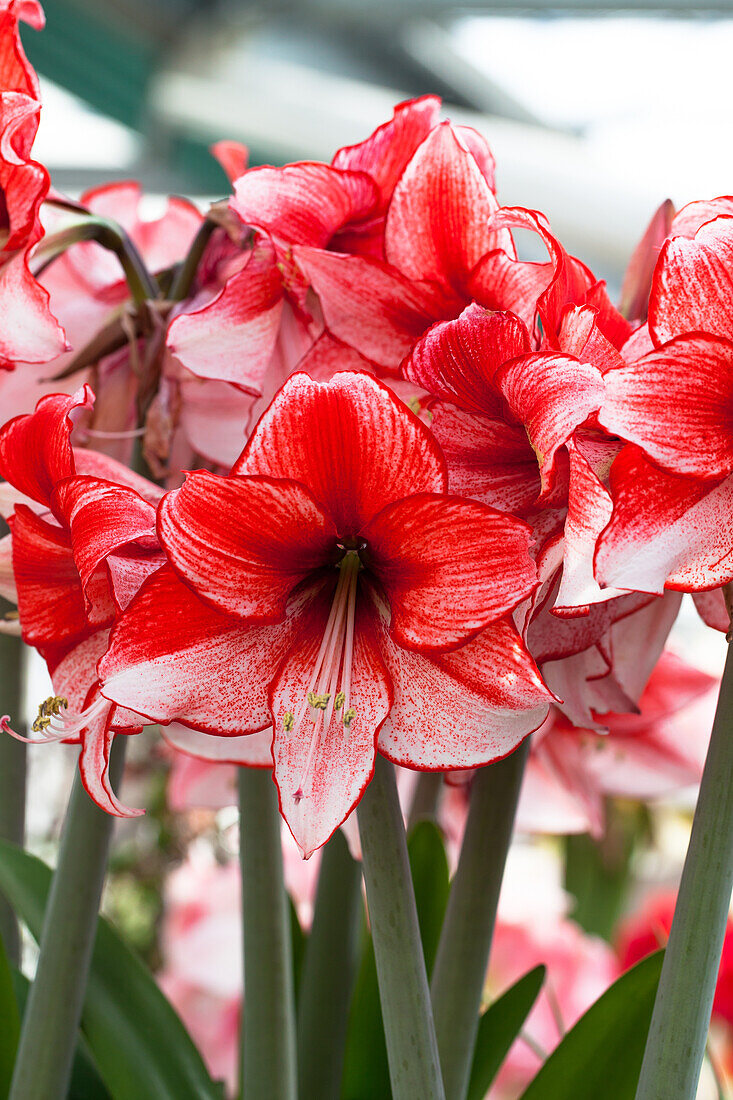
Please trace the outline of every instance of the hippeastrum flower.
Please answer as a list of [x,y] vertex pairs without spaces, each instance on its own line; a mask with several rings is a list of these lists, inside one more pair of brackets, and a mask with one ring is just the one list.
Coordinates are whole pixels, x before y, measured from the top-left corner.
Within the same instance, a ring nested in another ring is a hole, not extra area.
[[730,405],[733,394],[733,344],[730,340],[729,318],[733,303],[733,286],[730,275],[733,253],[733,204],[729,198],[693,204],[681,210],[672,223],[672,236],[662,247],[652,282],[649,306],[649,333],[641,355],[627,356],[627,363],[606,373],[606,395],[598,418],[603,427],[630,443],[617,458],[610,472],[614,514],[602,537],[596,557],[596,574],[602,584],[657,593],[666,588],[697,592],[708,591],[733,580],[733,545],[728,522],[733,494],[733,435],[730,424]]
[[0,368],[11,369],[16,361],[44,362],[56,356],[65,346],[63,331],[49,311],[48,294],[33,277],[28,265],[28,252],[43,234],[39,219],[39,208],[49,189],[49,178],[45,167],[31,159],[31,150],[38,126],[40,108],[38,79],[23,50],[18,25],[21,19],[39,31],[44,25],[44,13],[36,0],[0,0],[0,301],[5,322],[0,337]]
[[[71,451],[72,413],[92,403],[93,395],[87,386],[73,396],[52,395],[42,398],[33,414],[16,418],[0,429],[0,473],[16,490],[14,513],[10,516],[13,572],[23,640],[36,647],[47,663],[55,695],[42,704],[33,728],[39,740],[81,741],[80,772],[88,793],[105,811],[129,817],[141,812],[123,806],[112,791],[107,771],[111,741],[116,731],[136,732],[142,724],[139,717],[114,706],[100,695],[96,666],[106,649],[111,623],[148,575],[163,563],[155,532],[155,510],[151,502],[160,494],[157,488],[104,455]],[[11,733],[8,718],[2,718],[2,728]]]
[[487,763],[509,753],[546,716],[549,696],[507,613],[537,585],[528,525],[479,503],[447,495],[445,462],[429,431],[389,390],[369,375],[345,372],[322,384],[299,372],[287,382],[257,426],[229,478],[195,472],[160,504],[157,531],[171,563],[145,584],[113,631],[109,650],[100,667],[105,697],[163,723],[173,720],[212,734],[240,736],[272,726],[272,754],[282,813],[306,857],[324,843],[358,801],[373,772],[375,748],[398,763],[417,769],[459,768]]

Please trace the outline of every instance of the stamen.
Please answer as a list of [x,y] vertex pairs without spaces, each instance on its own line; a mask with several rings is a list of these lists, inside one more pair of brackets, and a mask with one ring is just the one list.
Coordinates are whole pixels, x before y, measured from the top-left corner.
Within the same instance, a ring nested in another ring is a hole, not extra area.
[[358,552],[349,549],[339,564],[339,575],[330,611],[305,698],[298,707],[285,712],[282,721],[284,730],[289,734],[298,734],[307,719],[313,724],[310,742],[301,780],[293,796],[297,804],[303,799],[320,739],[330,728],[334,713],[341,712],[343,728],[347,731],[356,716],[356,710],[350,706],[351,664],[353,660],[356,598],[358,577],[361,567]]
[[14,731],[9,724],[10,720],[8,715],[0,717],[0,729],[23,743],[41,743],[65,740],[82,731],[111,704],[101,696],[93,703],[78,714],[61,713],[68,711],[68,700],[62,696],[51,696],[40,704],[37,715],[32,725],[32,732],[40,734],[38,738],[27,737]]

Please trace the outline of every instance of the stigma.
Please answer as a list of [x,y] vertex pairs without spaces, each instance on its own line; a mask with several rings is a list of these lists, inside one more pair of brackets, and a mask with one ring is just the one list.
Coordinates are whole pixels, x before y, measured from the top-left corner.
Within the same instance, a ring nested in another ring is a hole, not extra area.
[[283,730],[290,736],[297,735],[304,727],[310,729],[310,742],[304,770],[294,797],[296,803],[301,801],[312,772],[313,763],[320,740],[330,728],[334,717],[340,722],[343,732],[347,734],[356,716],[356,710],[351,704],[351,690],[357,586],[361,567],[358,551],[348,549],[339,565],[339,575],[323,637],[315,660],[307,691],[299,705],[285,712],[282,721]]

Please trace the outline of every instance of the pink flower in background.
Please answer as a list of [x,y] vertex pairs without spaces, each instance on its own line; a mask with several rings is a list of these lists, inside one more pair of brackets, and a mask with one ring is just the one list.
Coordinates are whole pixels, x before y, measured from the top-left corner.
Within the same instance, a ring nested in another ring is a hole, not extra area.
[[545,918],[536,908],[527,923],[508,923],[500,919],[495,929],[487,981],[487,990],[493,999],[535,966],[543,963],[547,969],[544,985],[519,1037],[513,1045],[490,1093],[491,1100],[516,1100],[539,1069],[545,1056],[551,1053],[569,1029],[618,977],[619,966],[611,948],[599,938],[587,935],[573,921],[559,917]]

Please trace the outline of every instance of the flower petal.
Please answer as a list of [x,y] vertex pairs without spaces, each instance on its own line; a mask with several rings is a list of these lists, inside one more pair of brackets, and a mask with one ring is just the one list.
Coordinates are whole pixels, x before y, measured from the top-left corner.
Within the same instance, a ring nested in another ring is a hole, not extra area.
[[277,168],[266,166],[250,169],[236,181],[230,205],[244,223],[258,229],[287,244],[325,247],[336,232],[349,222],[363,220],[374,210],[378,200],[378,190],[372,179],[363,172],[343,171],[319,162],[300,162]]
[[498,248],[511,252],[512,246],[509,234],[489,229],[488,220],[498,208],[498,203],[475,159],[462,138],[447,121],[433,129],[412,158],[395,189],[388,213],[385,231],[385,252],[387,260],[409,278],[432,281],[458,292],[464,291],[470,271],[486,253]]
[[412,281],[393,268],[379,261],[358,256],[350,256],[309,248],[295,248],[294,253],[296,262],[318,295],[326,324],[332,334],[378,365],[396,372],[399,364],[417,340],[434,321],[444,316],[453,316],[458,309],[446,308],[444,297],[431,288]]
[[434,434],[441,445],[448,467],[450,491],[458,495],[475,498],[502,511],[524,515],[536,504],[541,488],[537,459],[521,426],[464,411],[446,402],[438,401],[432,407],[432,426]]
[[275,263],[275,252],[268,243],[256,246],[244,267],[229,278],[219,294],[200,308],[178,315],[170,325],[167,338],[167,348],[186,368],[199,377],[234,383],[257,395],[262,392],[263,378],[276,344],[283,306],[283,295],[281,275]]
[[576,428],[600,407],[604,394],[603,379],[598,368],[565,355],[540,354],[527,355],[508,363],[497,371],[497,382],[513,414],[524,426],[539,463],[543,493],[549,492],[554,484],[556,451],[566,443]]
[[373,773],[376,732],[388,712],[391,701],[391,685],[381,657],[370,610],[364,599],[357,599],[350,699],[356,713],[349,727],[345,728],[340,714],[334,711],[328,728],[315,727],[307,714],[301,726],[288,733],[282,724],[286,712],[296,713],[309,689],[311,673],[325,628],[330,602],[322,592],[317,600],[305,609],[296,627],[292,646],[276,675],[271,690],[271,703],[274,722],[273,754],[275,763],[274,776],[279,790],[282,815],[306,858],[326,841],[358,802]]
[[523,323],[512,313],[489,311],[473,302],[454,320],[436,323],[416,344],[402,366],[405,376],[436,396],[447,399],[462,408],[489,415],[502,415],[504,403],[494,381],[497,370],[503,363],[530,352],[529,335]]
[[673,203],[668,198],[656,210],[644,234],[631,257],[624,276],[620,297],[620,310],[625,317],[632,321],[646,321],[647,317],[649,299],[655,267],[662,247],[672,228],[675,212]]
[[294,479],[302,482],[330,514],[341,538],[357,535],[364,524],[386,504],[415,493],[444,491],[447,479],[444,460],[428,428],[372,375],[340,371],[329,382],[319,383],[300,372],[287,381],[257,425],[232,473]]
[[247,168],[249,157],[249,149],[243,144],[233,140],[221,140],[212,144],[209,151],[220,165],[231,183],[243,175]]
[[31,499],[49,507],[53,488],[57,481],[74,473],[75,469],[70,439],[73,426],[70,415],[75,408],[91,408],[94,396],[90,388],[85,385],[72,396],[64,394],[54,394],[42,397],[33,413],[16,417],[4,425],[0,431],[0,475]]
[[126,818],[134,818],[144,814],[144,810],[127,807],[118,798],[112,789],[109,773],[109,755],[115,734],[111,727],[114,717],[115,707],[111,706],[107,708],[86,727],[81,736],[81,751],[79,759],[79,768],[82,782],[87,792],[94,802],[104,811],[115,816]]
[[201,597],[223,611],[251,621],[277,621],[283,618],[289,593],[306,575],[333,559],[337,535],[331,520],[300,483],[260,476],[246,477],[225,477],[201,471],[189,474],[181,488],[166,495],[160,505],[158,517],[159,536],[173,567]]
[[418,147],[439,121],[440,100],[437,96],[427,95],[400,103],[395,107],[392,119],[378,127],[364,142],[338,149],[331,162],[335,168],[367,173],[377,184],[379,196],[376,212],[383,213],[402,173]]
[[387,594],[391,609],[391,635],[400,646],[420,650],[452,648],[513,608],[537,586],[536,566],[529,555],[531,528],[521,520],[504,515],[479,502],[453,497],[422,494],[386,506],[361,532],[367,544],[366,559]]
[[700,591],[717,587],[733,579],[733,548],[730,537],[730,516],[733,505],[733,476],[712,483],[664,472],[649,462],[638,448],[629,445],[618,455],[611,472],[611,489],[614,505],[613,519],[601,537],[596,555],[596,575],[600,583],[633,590],[660,593],[668,586],[686,591]]
[[12,325],[5,324],[0,335],[0,367],[11,368],[17,363],[42,363],[50,361],[67,349],[64,331],[50,311],[48,291],[37,282],[29,270],[27,256],[23,253],[19,253],[0,266],[0,296],[4,316],[12,318]]
[[53,496],[54,511],[66,520],[71,536],[74,561],[85,589],[98,568],[111,553],[138,539],[146,539],[150,549],[154,549],[157,544],[155,528],[155,509],[138,495],[134,490],[92,477],[80,475],[63,480],[56,486]]
[[675,237],[667,242],[662,249],[655,272],[649,302],[649,326],[655,343],[662,344],[681,334],[700,331],[728,338],[730,334],[730,317],[733,304],[733,217],[725,216],[703,225],[692,240],[685,237]]
[[114,626],[107,655],[99,662],[103,696],[135,711],[149,720],[166,723],[175,719],[202,731],[226,736],[239,735],[267,728],[271,723],[266,687],[287,646],[290,633],[286,624],[252,628],[209,607],[178,579],[168,565],[163,567],[144,584],[136,598]]
[[709,478],[719,478],[733,472],[733,342],[699,334],[675,339],[659,349],[606,375],[606,396],[598,419],[608,431],[642,447],[649,457],[671,472]]
[[391,638],[384,622],[379,644],[394,686],[394,703],[379,733],[378,750],[397,764],[422,770],[445,770],[481,766],[510,754],[531,730],[535,730],[545,720],[551,698],[518,634],[506,619],[492,624],[460,649],[436,659],[399,647]]
[[172,721],[168,726],[162,728],[162,734],[166,742],[178,751],[202,761],[209,761],[218,765],[231,764],[252,767],[272,767],[272,728],[267,728],[258,732],[240,736],[221,737],[193,729]]

